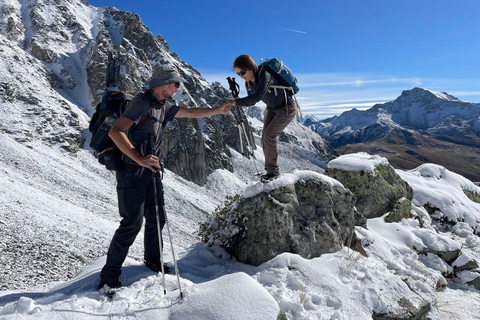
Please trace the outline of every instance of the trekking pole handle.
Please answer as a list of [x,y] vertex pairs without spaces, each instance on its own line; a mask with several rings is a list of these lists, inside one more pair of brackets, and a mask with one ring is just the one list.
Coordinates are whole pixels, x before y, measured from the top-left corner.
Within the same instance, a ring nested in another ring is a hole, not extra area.
[[227,80],[229,84],[229,89],[231,90],[232,94],[233,97],[236,98],[239,96],[239,91],[240,87],[238,83],[236,83],[235,78],[236,77],[230,78],[232,77],[227,77]]

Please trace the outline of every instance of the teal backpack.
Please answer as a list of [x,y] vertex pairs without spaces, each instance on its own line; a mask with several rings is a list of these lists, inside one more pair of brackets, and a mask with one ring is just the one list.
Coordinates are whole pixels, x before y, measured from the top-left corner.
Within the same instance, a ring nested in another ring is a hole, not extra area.
[[[259,68],[263,68],[273,76],[280,85],[281,86],[272,85],[269,87],[274,89],[277,95],[277,89],[283,89],[286,95],[286,90],[291,90],[294,95],[299,92],[299,89],[296,78],[293,74],[290,68],[287,67],[281,60],[274,58],[270,59],[262,59],[262,61],[259,65]],[[294,98],[297,104],[297,121],[303,121],[303,115],[301,111],[300,106],[297,101],[295,95]]]
[[281,60],[274,58],[270,59],[263,59],[261,63],[259,64],[259,68],[263,68],[272,75],[281,86],[291,88],[294,94],[298,93],[299,89],[296,78],[293,74],[290,68],[287,67]]

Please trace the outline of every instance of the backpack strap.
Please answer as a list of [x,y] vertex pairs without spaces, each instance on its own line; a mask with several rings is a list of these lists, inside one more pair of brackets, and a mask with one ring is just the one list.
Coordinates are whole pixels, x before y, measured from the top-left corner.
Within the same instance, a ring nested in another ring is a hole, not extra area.
[[298,122],[302,122],[304,119],[301,109],[296,97],[294,96],[295,101],[297,106],[297,120]]

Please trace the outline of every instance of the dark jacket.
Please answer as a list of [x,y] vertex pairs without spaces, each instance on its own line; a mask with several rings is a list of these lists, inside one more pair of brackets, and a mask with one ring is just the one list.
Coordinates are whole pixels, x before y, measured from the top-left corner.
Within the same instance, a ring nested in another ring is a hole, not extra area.
[[236,105],[241,106],[252,106],[261,100],[267,105],[267,109],[274,110],[279,109],[294,103],[291,91],[287,90],[270,88],[273,86],[278,86],[280,85],[271,74],[262,68],[255,73],[255,84],[249,82],[245,82],[248,96],[236,100]]
[[[150,89],[132,99],[128,105],[122,116],[135,122],[129,129],[127,134],[129,139],[134,146],[143,155],[153,153],[158,156],[160,152],[160,147],[162,139],[162,134],[165,127],[168,122],[173,120],[180,107],[166,100],[160,101]],[[154,146],[151,145],[151,136],[154,136]],[[129,159],[126,155],[125,159]]]

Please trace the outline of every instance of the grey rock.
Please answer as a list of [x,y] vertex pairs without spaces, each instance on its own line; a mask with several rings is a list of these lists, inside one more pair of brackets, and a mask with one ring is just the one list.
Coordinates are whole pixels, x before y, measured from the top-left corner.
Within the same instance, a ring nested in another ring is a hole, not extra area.
[[288,320],[287,316],[285,312],[281,307],[280,310],[280,311],[277,317],[277,320]]
[[[336,252],[345,246],[358,248],[354,227],[354,210],[355,196],[348,190],[340,186],[334,186],[322,179],[316,178],[310,178],[275,189],[269,193],[263,192],[253,197],[239,200],[234,209],[237,213],[235,220],[238,232],[231,233],[230,238],[221,241],[229,252],[239,261],[254,265],[258,265],[271,259],[282,252],[289,252],[298,254],[305,258],[317,257],[324,253]],[[219,229],[224,229],[226,225],[214,224]]]
[[180,118],[176,120],[165,130],[161,153],[166,167],[181,176],[200,185],[204,185],[207,181],[208,175],[218,168],[224,168],[233,172],[233,167],[229,160],[230,152],[224,143],[218,129],[218,121],[210,119],[209,122],[211,133],[211,139],[205,140],[201,131],[197,119]]
[[395,204],[391,212],[385,217],[385,221],[390,222],[399,222],[403,219],[408,219],[411,215],[411,201],[405,198],[400,198]]
[[480,290],[480,274],[479,276],[475,278],[475,279],[468,282],[466,283],[473,286],[474,286],[476,290]]
[[478,262],[470,257],[466,254],[462,252],[456,260],[451,263],[454,269],[454,273],[460,272],[465,270],[469,270],[473,271],[473,270],[478,268],[479,266]]
[[390,165],[380,164],[375,169],[373,173],[368,171],[350,172],[337,169],[326,168],[325,174],[341,182],[347,188],[355,194],[357,201],[355,205],[358,211],[368,219],[382,216],[388,212],[394,211],[391,219],[396,220],[403,216],[409,215],[409,210],[408,208],[413,197],[413,190],[395,171]]
[[425,248],[422,250],[418,252],[423,254],[432,253],[433,253],[437,255],[450,265],[459,257],[461,253],[461,249],[457,249],[452,251],[440,251],[429,248]]
[[428,319],[428,314],[431,309],[430,303],[426,302],[419,306],[414,306],[411,301],[405,298],[401,298],[399,302],[400,309],[394,312],[378,314],[377,312],[372,315],[372,319],[377,320],[419,320]]
[[452,264],[459,256],[461,252],[461,249],[459,249],[452,251],[441,252],[430,249],[428,249],[428,251],[436,254],[446,262],[449,264]]

